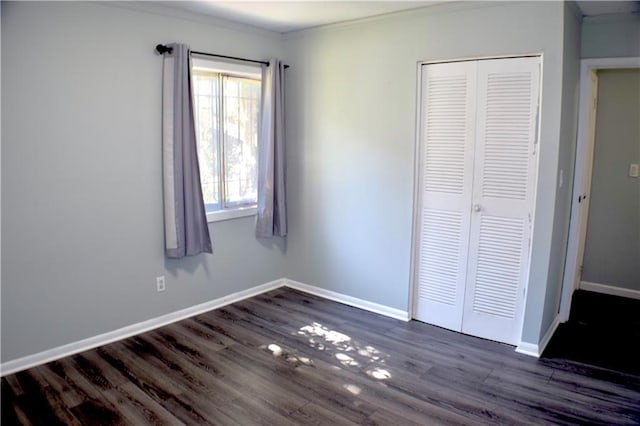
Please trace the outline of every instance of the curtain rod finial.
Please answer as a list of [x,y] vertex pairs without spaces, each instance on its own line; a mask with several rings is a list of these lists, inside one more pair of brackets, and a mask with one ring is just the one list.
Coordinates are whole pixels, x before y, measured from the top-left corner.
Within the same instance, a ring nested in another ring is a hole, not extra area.
[[172,52],[172,48],[162,44],[157,44],[159,45],[156,45],[155,49],[159,54],[170,53]]

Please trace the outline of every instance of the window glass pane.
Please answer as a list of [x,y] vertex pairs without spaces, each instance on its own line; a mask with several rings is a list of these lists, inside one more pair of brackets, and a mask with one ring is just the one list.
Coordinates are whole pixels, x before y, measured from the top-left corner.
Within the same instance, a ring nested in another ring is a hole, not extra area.
[[194,105],[200,174],[204,201],[207,212],[219,210],[221,206],[220,191],[219,140],[219,121],[218,117],[219,101],[219,73],[193,72]]
[[224,154],[225,198],[224,207],[255,204],[257,199],[257,159],[258,119],[260,100],[260,81],[247,78],[224,76],[223,81],[224,105]]

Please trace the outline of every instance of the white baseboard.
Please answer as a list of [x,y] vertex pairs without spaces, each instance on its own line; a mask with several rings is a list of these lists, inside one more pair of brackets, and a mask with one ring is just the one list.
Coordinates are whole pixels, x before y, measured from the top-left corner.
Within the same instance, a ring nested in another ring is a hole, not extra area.
[[288,279],[285,279],[285,286],[331,300],[336,301],[351,306],[382,315],[404,321],[409,321],[409,312],[375,303],[321,288]]
[[640,291],[636,290],[628,289],[604,284],[596,283],[585,281],[581,281],[579,287],[579,288],[583,290],[601,293],[611,295],[618,296],[635,299],[640,299]]
[[554,334],[560,323],[561,323],[560,318],[557,314],[551,325],[545,334],[542,338],[539,345],[539,356],[541,356]]
[[133,336],[197,315],[249,298],[283,286],[285,283],[285,279],[279,279],[197,305],[111,331],[88,338],[3,363],[0,366],[0,377],[10,374],[88,350]]
[[538,344],[534,344],[526,342],[520,342],[516,348],[516,352],[531,356],[538,358],[541,356],[552,337],[560,323],[560,316],[557,315],[554,319],[551,325],[547,331]]
[[534,344],[526,342],[520,342],[517,346],[515,350],[516,352],[530,356],[534,357],[539,358],[540,354],[539,353],[539,346],[536,344]]
[[282,278],[197,305],[101,334],[0,364],[0,377],[40,365],[133,336],[197,315],[273,290],[285,286],[362,309],[405,321],[409,320],[408,312],[367,301],[317,287]]

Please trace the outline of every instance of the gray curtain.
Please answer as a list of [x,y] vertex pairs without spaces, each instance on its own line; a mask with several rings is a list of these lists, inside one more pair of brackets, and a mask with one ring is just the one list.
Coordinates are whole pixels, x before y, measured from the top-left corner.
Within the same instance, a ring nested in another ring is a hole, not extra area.
[[279,59],[271,59],[268,66],[263,66],[262,85],[262,99],[261,120],[258,161],[258,198],[256,232],[256,237],[286,236],[287,232],[286,204],[285,195],[285,150],[284,105],[284,65]]
[[190,51],[187,45],[174,43],[167,46],[172,49],[170,53],[164,53],[163,66],[163,175],[165,230],[165,246],[167,258],[179,258],[205,252],[212,253],[212,248],[202,193],[198,161],[192,98],[190,68]]

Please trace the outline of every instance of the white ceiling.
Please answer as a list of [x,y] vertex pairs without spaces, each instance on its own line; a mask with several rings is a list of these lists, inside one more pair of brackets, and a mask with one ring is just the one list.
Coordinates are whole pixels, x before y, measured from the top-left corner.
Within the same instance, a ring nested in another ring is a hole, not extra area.
[[[265,0],[259,1],[223,0],[183,1],[157,1],[163,6],[203,15],[211,16],[241,23],[268,30],[283,33],[324,25],[360,19],[453,1],[451,0],[429,1],[407,1],[403,0],[395,1],[327,1],[309,0],[275,1]],[[600,15],[605,14],[636,13],[640,12],[640,1],[597,1],[583,0],[577,2],[584,15]]]
[[370,17],[437,4],[445,1],[327,1],[253,1],[231,0],[181,1],[162,1],[157,3],[168,7],[202,15],[207,15],[282,33]]

